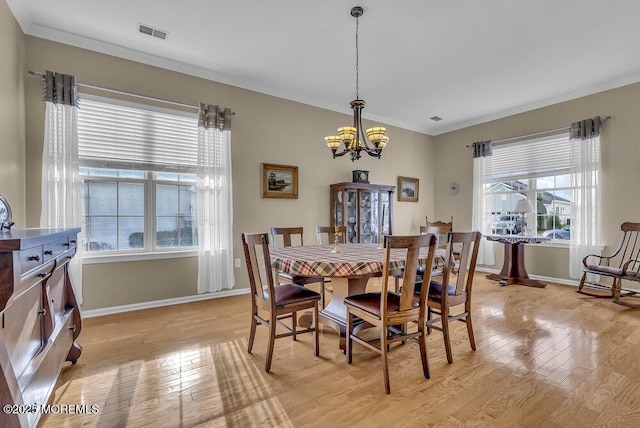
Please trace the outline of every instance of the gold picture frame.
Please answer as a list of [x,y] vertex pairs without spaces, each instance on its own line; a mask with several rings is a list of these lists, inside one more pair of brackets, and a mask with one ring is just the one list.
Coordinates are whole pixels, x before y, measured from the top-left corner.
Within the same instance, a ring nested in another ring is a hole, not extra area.
[[404,177],[398,176],[398,201],[418,202],[419,188],[419,179],[415,178],[408,177]]
[[293,166],[265,163],[261,163],[262,175],[262,198],[281,198],[298,199],[298,166]]

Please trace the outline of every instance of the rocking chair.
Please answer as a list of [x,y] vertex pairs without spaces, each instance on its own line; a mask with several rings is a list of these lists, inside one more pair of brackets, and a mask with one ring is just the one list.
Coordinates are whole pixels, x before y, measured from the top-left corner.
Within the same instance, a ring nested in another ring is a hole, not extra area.
[[[621,226],[622,235],[616,250],[610,256],[603,256],[592,254],[583,258],[583,274],[577,290],[578,293],[598,298],[613,298],[613,302],[619,304],[630,307],[640,307],[640,302],[634,303],[625,298],[640,295],[640,289],[634,289],[622,288],[622,280],[640,282],[640,223],[625,222]],[[587,279],[589,274],[594,275],[598,278],[605,277],[600,280]],[[611,285],[604,283],[605,278],[611,278]]]

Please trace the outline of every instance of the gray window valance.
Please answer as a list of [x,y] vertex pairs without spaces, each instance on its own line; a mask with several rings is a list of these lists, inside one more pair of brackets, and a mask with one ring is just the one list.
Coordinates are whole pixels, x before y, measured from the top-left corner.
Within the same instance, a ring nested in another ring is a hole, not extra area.
[[491,140],[485,141],[475,142],[472,144],[473,150],[473,158],[486,157],[492,156],[492,149]]
[[231,130],[231,125],[232,111],[228,108],[221,107],[217,105],[205,105],[204,103],[200,103],[198,123],[198,126],[206,129],[211,128],[216,128],[220,130]]
[[582,140],[590,138],[597,137],[600,133],[600,128],[602,121],[600,116],[596,116],[596,117],[575,122],[572,123],[570,127],[570,138],[575,139],[580,139]]
[[78,107],[78,94],[75,76],[74,76],[46,71],[44,78],[44,101],[51,102],[55,104],[60,104],[74,106]]

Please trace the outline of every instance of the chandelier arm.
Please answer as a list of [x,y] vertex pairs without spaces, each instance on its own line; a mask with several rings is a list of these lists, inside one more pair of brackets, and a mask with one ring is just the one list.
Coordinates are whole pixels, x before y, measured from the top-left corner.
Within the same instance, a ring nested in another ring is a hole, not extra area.
[[[352,107],[354,111],[354,126],[356,129],[356,140],[360,141],[360,145],[358,146],[357,150],[363,150],[368,153],[372,150],[377,150],[373,144],[370,145],[364,131],[365,131],[362,122],[362,110],[365,104],[363,100],[355,100],[352,104]],[[354,102],[359,101],[358,103]]]
[[348,142],[346,141],[342,141],[343,149],[341,152],[338,152],[337,149],[332,149],[333,155],[334,158],[343,156],[348,153],[351,153],[351,150],[349,149]]

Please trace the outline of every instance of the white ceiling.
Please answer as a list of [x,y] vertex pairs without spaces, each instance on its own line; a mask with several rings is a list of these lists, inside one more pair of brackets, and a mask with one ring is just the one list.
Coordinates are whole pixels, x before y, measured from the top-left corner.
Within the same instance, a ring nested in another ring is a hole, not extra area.
[[[367,102],[364,117],[433,135],[631,83],[640,81],[640,0],[438,0],[352,0],[224,0],[6,0],[26,34],[98,51],[349,114],[349,103],[355,96],[355,19],[349,15],[352,6],[360,5],[366,10],[360,20],[360,96]],[[165,41],[137,32],[139,22],[169,32]],[[445,119],[437,123],[428,119],[436,115]]]

